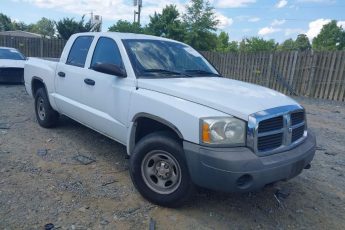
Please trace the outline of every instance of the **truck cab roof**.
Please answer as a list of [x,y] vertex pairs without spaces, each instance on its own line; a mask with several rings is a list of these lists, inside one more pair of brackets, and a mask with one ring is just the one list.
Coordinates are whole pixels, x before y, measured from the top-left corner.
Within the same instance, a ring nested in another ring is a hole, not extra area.
[[161,40],[175,42],[179,43],[178,41],[162,37],[155,36],[151,35],[140,34],[132,33],[112,32],[86,32],[82,33],[77,33],[71,36],[79,37],[77,36],[88,36],[86,35],[93,36],[98,36],[96,37],[105,36],[120,39],[146,39]]

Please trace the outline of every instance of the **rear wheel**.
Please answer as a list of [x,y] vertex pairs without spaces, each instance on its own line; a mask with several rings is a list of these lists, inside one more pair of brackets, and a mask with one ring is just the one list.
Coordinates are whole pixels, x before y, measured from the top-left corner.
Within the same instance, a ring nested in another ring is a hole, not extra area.
[[165,132],[157,132],[144,137],[136,146],[130,159],[130,171],[132,180],[138,191],[148,200],[159,205],[170,207],[176,207],[182,205],[190,196],[193,192],[194,186],[190,178],[186,162],[184,156],[184,152],[182,146],[172,136]]
[[57,123],[59,115],[51,106],[46,92],[44,88],[39,88],[36,93],[35,96],[35,111],[37,120],[40,126],[47,128],[54,127]]

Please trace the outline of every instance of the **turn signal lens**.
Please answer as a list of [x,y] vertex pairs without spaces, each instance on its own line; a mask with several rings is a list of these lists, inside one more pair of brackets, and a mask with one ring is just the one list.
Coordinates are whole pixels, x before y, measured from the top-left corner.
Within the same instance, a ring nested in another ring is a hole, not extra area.
[[209,125],[206,123],[203,124],[202,133],[202,141],[205,143],[210,143],[210,132]]

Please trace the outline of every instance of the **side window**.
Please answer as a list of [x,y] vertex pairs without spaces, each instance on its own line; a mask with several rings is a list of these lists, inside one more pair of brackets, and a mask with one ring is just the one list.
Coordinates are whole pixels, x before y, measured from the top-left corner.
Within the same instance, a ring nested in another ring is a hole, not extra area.
[[116,43],[113,39],[104,37],[100,37],[95,48],[92,59],[91,63],[91,67],[97,63],[102,63],[113,64],[119,67],[123,67],[123,63],[121,57],[119,49]]
[[76,38],[70,50],[67,60],[66,64],[75,66],[80,67],[84,67],[87,55],[93,39],[93,36],[81,36]]

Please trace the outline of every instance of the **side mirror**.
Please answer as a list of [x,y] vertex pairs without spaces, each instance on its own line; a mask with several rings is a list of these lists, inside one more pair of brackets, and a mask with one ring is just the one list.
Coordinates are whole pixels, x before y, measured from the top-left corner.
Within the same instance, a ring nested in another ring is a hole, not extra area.
[[99,72],[103,73],[117,76],[122,78],[126,78],[127,76],[125,70],[118,66],[114,64],[108,63],[96,63],[90,68],[92,69]]

